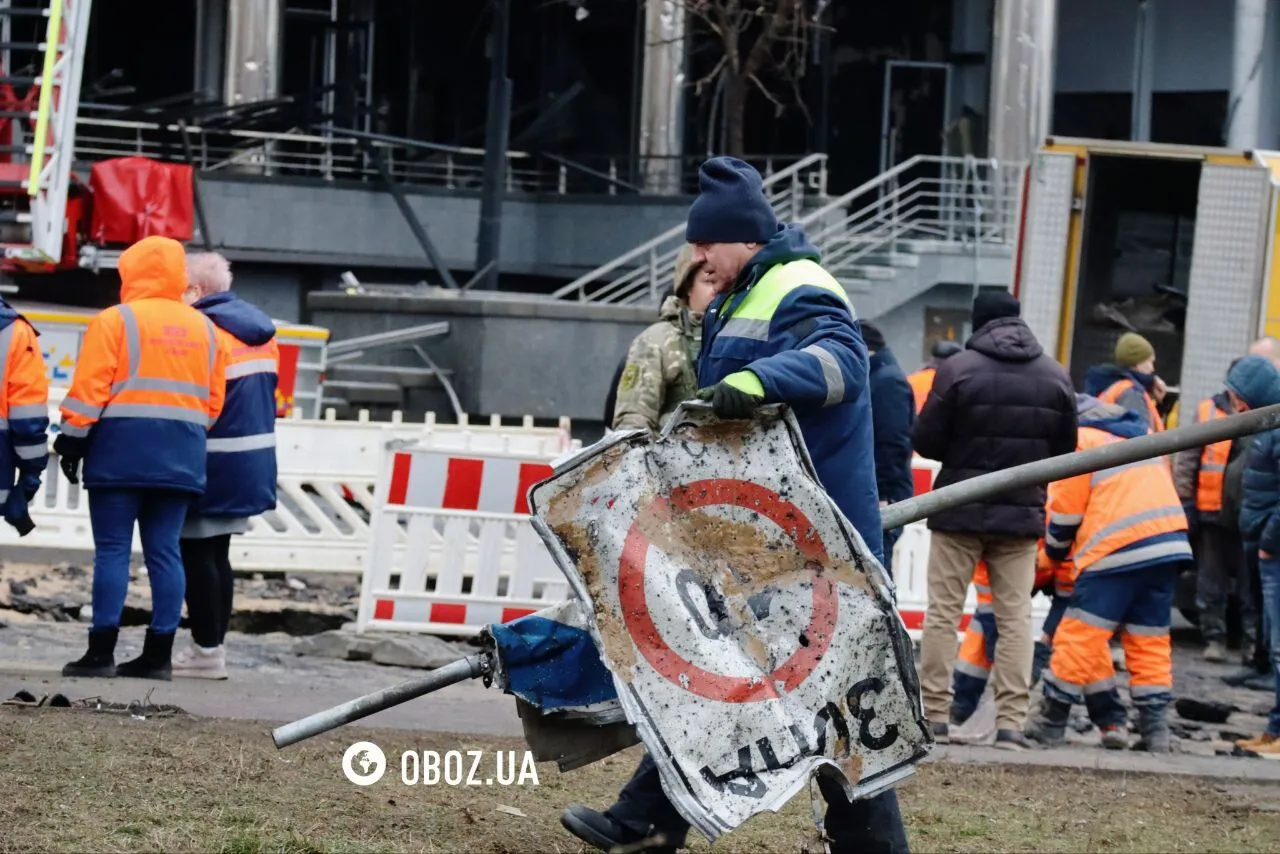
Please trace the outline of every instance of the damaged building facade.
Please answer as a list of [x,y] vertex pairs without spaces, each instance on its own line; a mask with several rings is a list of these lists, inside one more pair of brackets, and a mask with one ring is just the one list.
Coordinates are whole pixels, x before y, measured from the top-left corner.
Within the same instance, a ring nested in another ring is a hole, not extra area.
[[[787,22],[754,83],[724,72],[725,47],[706,26],[718,0],[496,0],[478,5],[416,0],[98,0],[92,7],[76,139],[78,170],[110,156],[186,160],[176,122],[186,122],[197,183],[197,237],[232,258],[237,288],[279,319],[326,326],[336,341],[444,321],[449,332],[412,343],[428,355],[386,348],[329,372],[335,405],[570,418],[596,430],[611,373],[633,335],[652,319],[703,157],[732,150],[762,169],[779,209],[815,237],[863,316],[876,319],[908,371],[920,364],[936,338],[965,336],[968,305],[977,287],[1008,287],[1015,261],[1022,167],[1047,135],[1280,149],[1280,112],[1271,108],[1280,12],[1269,0],[1151,0],[1122,4],[1096,0],[908,0],[898,3],[768,0],[763,7]],[[70,288],[22,278],[22,297],[107,305],[114,295],[112,271],[81,271]],[[140,52],[133,37],[141,19],[169,36]]]

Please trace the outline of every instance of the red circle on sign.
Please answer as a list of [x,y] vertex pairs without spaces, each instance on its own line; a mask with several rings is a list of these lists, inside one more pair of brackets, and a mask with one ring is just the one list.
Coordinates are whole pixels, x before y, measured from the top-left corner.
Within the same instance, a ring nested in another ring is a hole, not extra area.
[[[711,673],[685,660],[666,643],[649,612],[645,595],[645,568],[650,542],[633,522],[623,547],[618,577],[620,605],[629,634],[650,665],[665,678],[700,697],[737,704],[779,697],[776,683],[781,682],[786,693],[796,689],[811,674],[828,647],[836,625],[839,604],[833,580],[818,574],[814,580],[811,621],[804,631],[810,642],[801,646],[765,680]],[[734,505],[756,512],[784,530],[802,555],[825,566],[829,559],[823,542],[805,514],[777,493],[752,482],[728,479],[697,481],[674,489],[669,498],[655,498],[640,509],[637,520],[647,513],[697,509],[717,505]]]

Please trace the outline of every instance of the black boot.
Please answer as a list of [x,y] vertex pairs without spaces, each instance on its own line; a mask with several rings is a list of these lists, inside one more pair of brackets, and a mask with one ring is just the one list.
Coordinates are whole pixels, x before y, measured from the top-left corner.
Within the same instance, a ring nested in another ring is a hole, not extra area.
[[143,650],[140,656],[117,666],[116,675],[120,677],[150,679],[171,681],[171,656],[174,633],[158,634],[149,629],[146,633]]
[[67,664],[62,668],[61,675],[65,677],[104,678],[115,677],[117,669],[114,660],[114,650],[118,635],[118,628],[105,628],[103,629],[90,629],[87,653],[78,660]]
[[1166,717],[1166,706],[1161,706],[1138,706],[1140,741],[1134,746],[1134,750],[1144,750],[1154,753],[1169,753],[1172,749],[1172,740]]
[[1030,715],[1024,730],[1025,737],[1048,747],[1057,747],[1065,743],[1065,731],[1070,715],[1071,705],[1047,696],[1043,696],[1038,708]]

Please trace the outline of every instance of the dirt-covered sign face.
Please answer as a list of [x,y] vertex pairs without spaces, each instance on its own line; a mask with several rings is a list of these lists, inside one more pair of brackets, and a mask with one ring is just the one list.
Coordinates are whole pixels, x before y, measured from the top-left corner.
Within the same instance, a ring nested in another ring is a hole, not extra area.
[[590,447],[531,492],[535,523],[589,613],[588,623],[616,684],[620,701],[659,766],[665,791],[689,822],[712,840],[761,811],[779,809],[818,769],[844,778],[852,795],[863,798],[908,775],[932,742],[922,714],[908,636],[895,610],[884,572],[817,482],[793,417],[767,413],[754,422],[719,422],[706,408],[688,406],[676,412],[659,438],[631,432]]

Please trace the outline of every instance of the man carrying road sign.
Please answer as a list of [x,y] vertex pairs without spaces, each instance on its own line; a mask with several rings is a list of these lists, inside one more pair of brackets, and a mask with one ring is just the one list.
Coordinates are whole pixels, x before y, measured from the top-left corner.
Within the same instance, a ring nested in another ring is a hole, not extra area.
[[[760,174],[739,159],[720,157],[704,162],[699,175],[700,194],[691,207],[685,232],[695,257],[719,291],[706,314],[697,369],[702,398],[711,400],[716,415],[728,419],[748,419],[761,404],[784,403],[792,409],[821,486],[853,528],[873,561],[882,560],[882,534],[872,454],[873,444],[868,384],[868,355],[844,288],[819,265],[820,256],[798,225],[780,225],[763,191]],[[601,849],[634,844],[660,833],[672,849],[682,844],[691,811],[670,803],[660,781],[673,779],[647,754],[616,803],[603,813],[575,804],[562,814],[562,824],[576,836]],[[825,778],[822,787],[830,805],[826,823],[836,851],[907,851],[907,842],[893,790],[851,802]],[[794,669],[758,685],[725,687],[725,693],[739,698],[805,677]],[[717,767],[707,772],[730,788],[748,785],[737,771]],[[752,758],[747,744],[742,774],[783,761],[780,755]],[[659,648],[654,659],[673,665],[667,678],[699,681]],[[728,494],[690,499],[732,503],[739,493]],[[797,654],[803,659],[821,659],[810,646]],[[627,628],[662,640],[645,625]],[[724,479],[724,471],[709,471],[712,479]],[[648,548],[637,541],[629,555]],[[792,643],[815,642],[803,634]],[[815,612],[824,607],[815,596]]]

